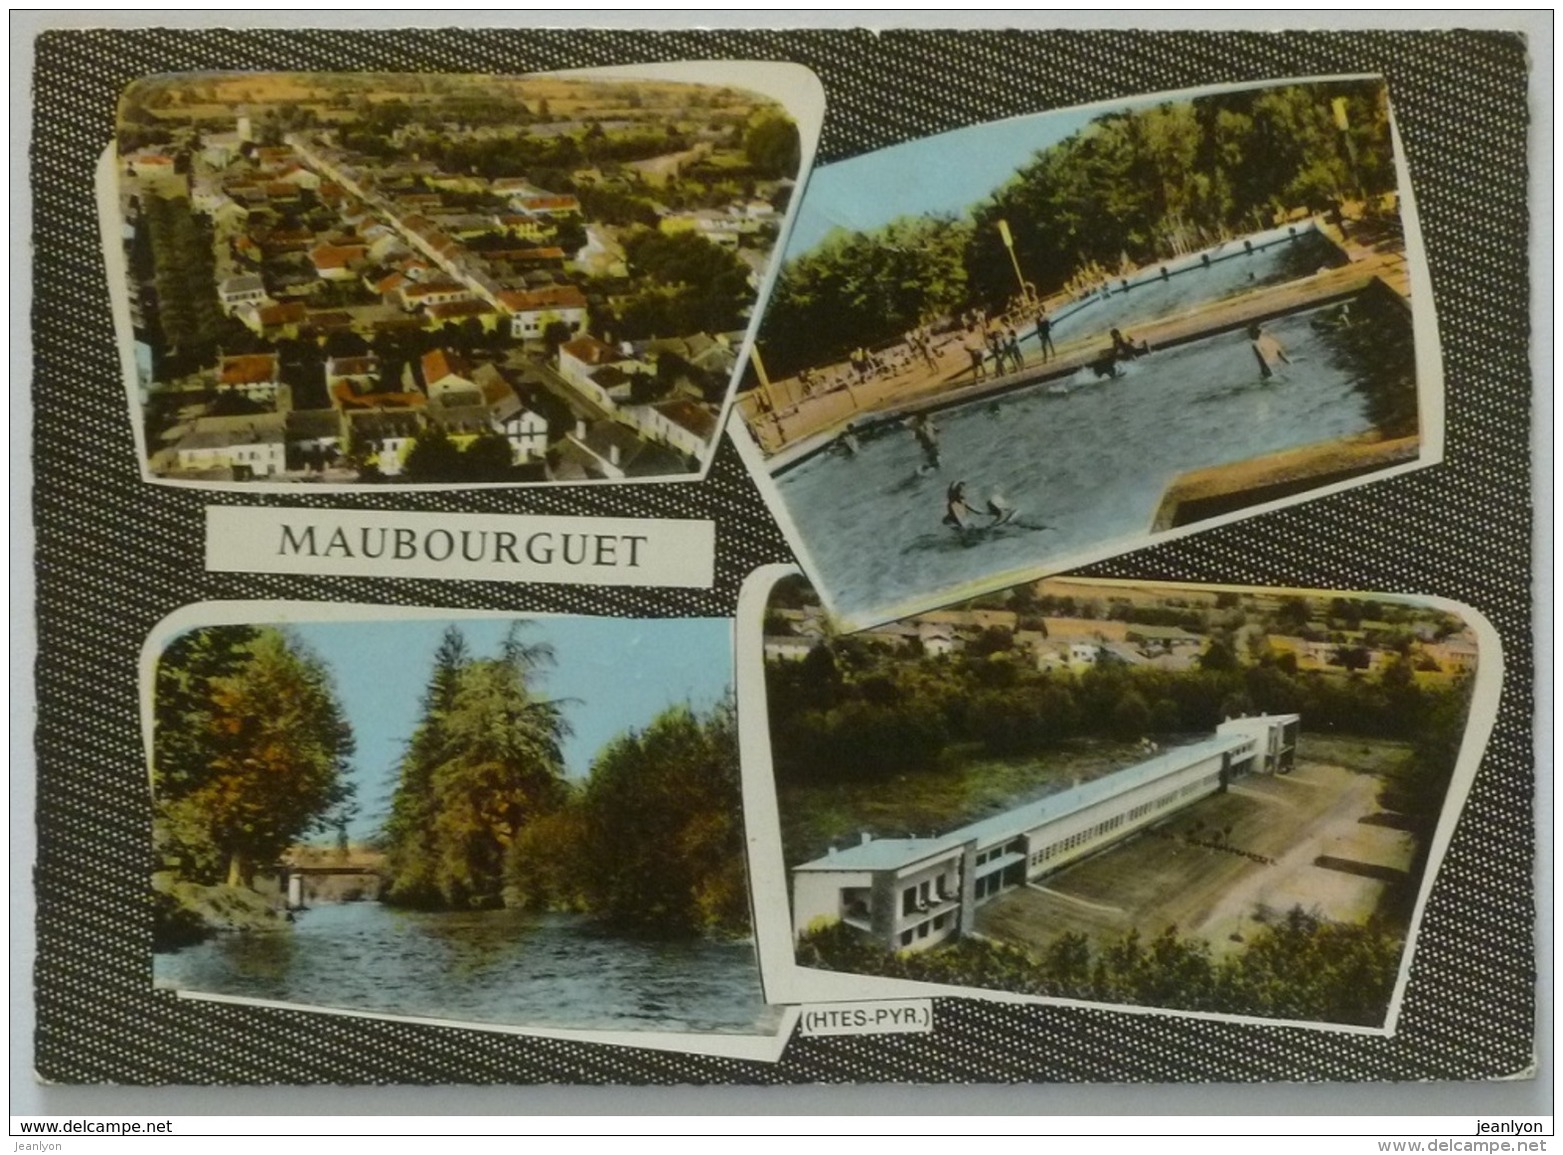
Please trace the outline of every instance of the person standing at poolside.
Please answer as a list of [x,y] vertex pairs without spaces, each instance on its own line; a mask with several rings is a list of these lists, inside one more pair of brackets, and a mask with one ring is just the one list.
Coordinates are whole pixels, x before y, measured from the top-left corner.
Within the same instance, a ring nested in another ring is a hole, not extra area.
[[1024,370],[1024,358],[1020,345],[1016,327],[1012,324],[1008,324],[1004,333],[1004,348],[1016,372]]
[[988,347],[992,354],[995,376],[1002,376],[1006,371],[1006,352],[1003,332],[999,322],[995,320],[987,330],[986,334]]
[[1036,331],[1043,363],[1045,363],[1056,354],[1051,336],[1052,321],[1044,308],[1037,313],[1037,327]]
[[980,328],[972,327],[963,340],[963,346],[970,359],[970,367],[973,374],[974,380],[983,380],[987,375],[984,363],[985,355],[985,345]]

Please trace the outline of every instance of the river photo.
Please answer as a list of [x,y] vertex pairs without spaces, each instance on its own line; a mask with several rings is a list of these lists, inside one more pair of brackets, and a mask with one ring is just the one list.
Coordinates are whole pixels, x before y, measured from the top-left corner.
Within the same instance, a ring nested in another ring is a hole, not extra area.
[[467,913],[404,912],[373,902],[327,904],[299,913],[286,932],[223,936],[154,958],[154,975],[158,987],[313,1006],[485,1024],[613,1031],[775,1033],[781,1012],[763,1003],[751,941],[637,939],[611,935],[584,915],[499,910]]
[[516,618],[281,604],[239,621],[193,619],[166,629],[153,683],[154,983],[160,990],[309,1008],[613,1037],[678,1038],[740,1055],[780,1043],[784,1012],[765,1004],[750,924],[732,684],[732,625],[727,619]]

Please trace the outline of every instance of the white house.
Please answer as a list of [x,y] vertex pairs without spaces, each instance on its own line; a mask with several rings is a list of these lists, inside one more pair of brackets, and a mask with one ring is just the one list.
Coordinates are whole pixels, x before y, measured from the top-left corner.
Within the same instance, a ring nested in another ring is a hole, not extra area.
[[263,280],[258,274],[245,273],[229,277],[221,281],[218,286],[218,295],[224,312],[231,315],[239,308],[248,305],[258,307],[268,303],[268,295]]
[[680,398],[648,405],[629,406],[621,414],[646,436],[659,441],[680,452],[697,459],[702,457],[716,434],[716,418],[705,405],[693,401]]
[[510,316],[512,337],[523,340],[542,340],[549,325],[559,323],[566,326],[571,337],[584,331],[587,319],[587,301],[579,289],[572,285],[560,285],[531,290],[507,290],[498,295],[499,303]]
[[286,469],[285,416],[279,412],[254,415],[232,416],[208,416],[197,418],[174,447],[174,458],[179,471],[200,472],[227,469],[239,480],[277,475]]
[[459,352],[442,349],[434,349],[424,354],[420,361],[425,392],[431,401],[442,400],[450,404],[459,403],[453,395],[476,395],[481,391],[474,379],[472,370]]
[[593,379],[598,369],[619,364],[624,359],[620,351],[588,334],[580,336],[560,346],[557,356],[558,373],[598,405],[609,412],[616,412],[617,406],[606,390]]
[[384,477],[398,476],[414,441],[424,424],[422,413],[414,409],[365,408],[344,410],[342,416],[344,436],[348,444],[363,457],[365,463],[375,466]]
[[513,463],[518,465],[545,458],[548,446],[548,425],[546,419],[538,413],[519,407],[515,412],[496,422],[511,446]]

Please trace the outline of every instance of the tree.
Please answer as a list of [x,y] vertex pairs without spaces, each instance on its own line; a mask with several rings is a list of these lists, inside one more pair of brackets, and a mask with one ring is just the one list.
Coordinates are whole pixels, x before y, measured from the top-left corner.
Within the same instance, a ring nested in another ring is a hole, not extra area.
[[770,114],[759,121],[745,134],[744,151],[751,164],[765,177],[774,179],[796,177],[801,158],[799,134],[796,126],[790,119]]
[[509,477],[513,463],[513,450],[509,441],[499,433],[487,432],[475,439],[460,455],[459,468],[464,479],[474,481],[501,481]]
[[595,760],[581,801],[587,845],[597,850],[585,872],[585,891],[590,909],[615,923],[655,934],[682,934],[703,930],[742,931],[748,927],[735,711],[728,701],[703,717],[685,705],[666,710],[641,731],[625,734],[608,745]]
[[942,218],[901,218],[871,232],[832,231],[816,248],[784,265],[767,310],[763,334],[765,359],[774,374],[787,375],[805,367],[839,359],[860,346],[874,346],[902,336],[909,328],[966,305],[967,277],[962,261],[971,227],[964,222]]
[[272,861],[302,835],[329,826],[331,810],[347,802],[352,792],[345,776],[354,741],[322,662],[277,629],[224,628],[195,632],[165,652],[160,668],[159,725],[171,728],[154,740],[154,781],[163,828],[200,881],[215,881],[215,867],[225,865],[228,886],[250,886],[257,867]]
[[1114,732],[1121,738],[1132,739],[1141,737],[1150,729],[1152,718],[1151,709],[1143,696],[1137,690],[1129,690],[1118,702],[1112,712],[1112,723]]
[[457,481],[461,468],[461,452],[442,427],[431,425],[420,431],[415,437],[404,464],[404,472],[409,481]]
[[539,697],[535,691],[538,674],[554,661],[551,646],[524,644],[513,629],[494,659],[467,659],[464,645],[448,633],[439,651],[425,700],[424,716],[409,748],[387,831],[393,842],[392,901],[468,909],[498,906],[503,902],[505,860],[509,849],[529,824],[558,811],[568,796],[560,744],[569,731],[560,703]]
[[1231,646],[1220,637],[1212,638],[1207,648],[1198,658],[1200,669],[1217,672],[1229,672],[1238,669],[1237,658]]
[[433,800],[430,781],[446,745],[444,722],[455,701],[459,676],[471,658],[464,634],[454,625],[447,628],[434,655],[433,668],[420,703],[420,719],[400,762],[398,781],[384,833],[390,870],[389,899],[401,905],[422,906],[435,905],[438,895],[434,872],[435,850],[432,837]]

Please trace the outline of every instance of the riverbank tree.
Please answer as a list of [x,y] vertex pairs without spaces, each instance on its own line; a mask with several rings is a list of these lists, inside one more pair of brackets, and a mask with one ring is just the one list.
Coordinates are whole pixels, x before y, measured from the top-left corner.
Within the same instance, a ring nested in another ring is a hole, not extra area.
[[162,867],[191,883],[251,887],[255,874],[303,835],[328,828],[352,796],[347,771],[355,743],[324,664],[295,639],[274,627],[228,626],[193,630],[172,641],[160,659],[155,683],[153,768],[155,849]]
[[473,658],[454,626],[442,639],[423,700],[421,716],[404,756],[387,826],[388,898],[396,904],[431,908],[472,909],[501,906],[503,899],[503,864],[510,847],[528,827],[561,809],[568,794],[561,743],[569,731],[562,704],[537,693],[543,671],[554,662],[553,650],[545,644],[529,645],[512,629],[493,658]]
[[696,933],[739,933],[748,929],[735,710],[727,701],[704,715],[683,704],[662,712],[643,729],[620,734],[599,752],[584,783],[574,790],[562,809],[513,845],[507,866],[507,897],[517,905],[584,910],[615,926],[651,935],[680,936]]

